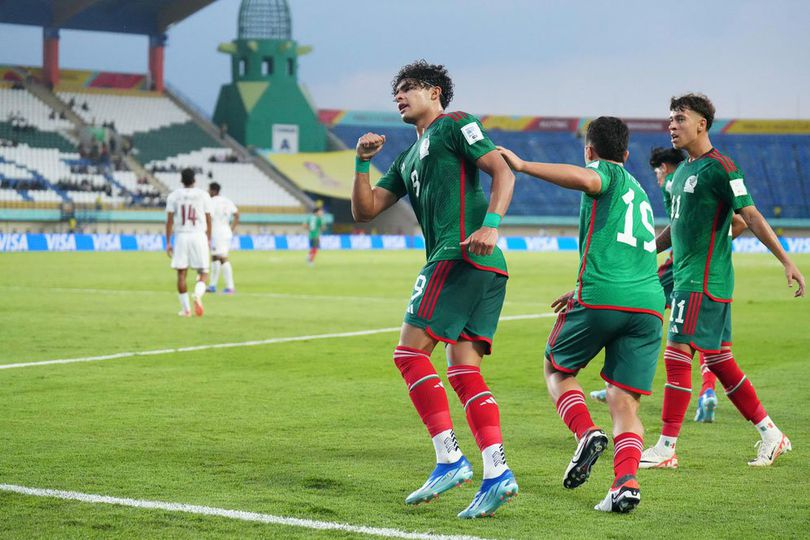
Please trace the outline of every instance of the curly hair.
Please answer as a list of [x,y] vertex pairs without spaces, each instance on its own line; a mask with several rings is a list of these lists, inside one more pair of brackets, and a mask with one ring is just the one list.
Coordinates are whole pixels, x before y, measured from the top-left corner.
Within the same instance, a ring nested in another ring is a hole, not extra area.
[[439,65],[429,64],[426,60],[422,59],[402,67],[392,81],[392,94],[396,96],[397,88],[402,81],[408,79],[414,80],[424,88],[430,86],[438,87],[441,89],[440,102],[443,109],[446,109],[453,97],[453,83],[446,69],[443,65]]
[[660,167],[663,163],[668,163],[673,165],[677,165],[686,158],[682,150],[673,148],[657,147],[651,150],[649,162],[650,166],[654,169]]
[[705,95],[698,93],[689,93],[684,95],[671,98],[670,111],[678,111],[691,110],[698,114],[706,119],[707,123],[706,127],[707,131],[711,128],[715,115],[716,110],[710,99]]

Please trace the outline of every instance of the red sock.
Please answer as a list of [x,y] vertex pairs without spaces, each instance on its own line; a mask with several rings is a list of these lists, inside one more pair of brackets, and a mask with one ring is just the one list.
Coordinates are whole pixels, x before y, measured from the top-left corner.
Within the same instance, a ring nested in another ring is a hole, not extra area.
[[449,367],[447,373],[448,379],[464,407],[469,426],[481,451],[492,445],[502,443],[499,409],[497,404],[482,376],[479,367],[463,365]]
[[708,390],[714,391],[716,383],[716,376],[708,367],[705,362],[705,356],[703,352],[699,352],[699,359],[700,363],[702,380],[702,384],[701,388],[700,395],[702,395]]
[[556,404],[557,412],[571,431],[576,435],[578,440],[589,430],[596,427],[591,417],[585,401],[584,394],[579,390],[571,390],[561,395]]
[[669,437],[678,437],[691,397],[692,388],[691,373],[691,365],[692,357],[687,353],[673,347],[666,347],[664,355],[667,381],[664,390],[664,398],[662,410],[662,435]]
[[767,416],[766,412],[760,401],[752,384],[741,370],[734,359],[731,351],[724,351],[718,354],[706,354],[706,364],[717,377],[723,385],[728,397],[746,419],[756,424]]
[[439,377],[430,360],[430,356],[427,352],[407,347],[397,346],[394,353],[394,362],[399,369],[408,387],[410,397],[419,415],[432,437],[442,432],[453,428],[446,393]]
[[309,262],[313,262],[317,253],[317,248],[314,248],[314,247],[310,249],[308,257]]
[[636,476],[643,448],[643,441],[642,436],[631,432],[624,432],[614,437],[614,472],[615,476],[613,488],[615,488],[620,480],[629,475]]

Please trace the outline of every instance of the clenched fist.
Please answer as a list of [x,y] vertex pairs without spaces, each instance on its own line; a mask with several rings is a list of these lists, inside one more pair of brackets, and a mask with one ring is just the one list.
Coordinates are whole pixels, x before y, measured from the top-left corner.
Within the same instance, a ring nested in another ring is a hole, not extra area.
[[356,147],[357,156],[363,160],[369,160],[381,150],[386,140],[385,136],[369,132],[359,138]]

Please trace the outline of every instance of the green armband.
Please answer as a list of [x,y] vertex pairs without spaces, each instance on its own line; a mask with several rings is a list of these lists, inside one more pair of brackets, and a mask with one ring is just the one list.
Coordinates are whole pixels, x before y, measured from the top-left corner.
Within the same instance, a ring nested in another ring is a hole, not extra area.
[[500,224],[502,218],[499,214],[495,213],[487,213],[484,219],[482,226],[486,227],[497,228]]
[[370,160],[363,160],[358,156],[356,156],[355,163],[355,171],[358,173],[363,173],[368,174],[370,170]]

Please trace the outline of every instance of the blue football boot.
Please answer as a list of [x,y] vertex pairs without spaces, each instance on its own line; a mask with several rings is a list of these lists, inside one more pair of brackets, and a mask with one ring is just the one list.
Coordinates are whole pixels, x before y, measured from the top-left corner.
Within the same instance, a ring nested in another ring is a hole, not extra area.
[[469,461],[463,455],[459,460],[450,464],[437,464],[435,468],[426,481],[421,487],[412,493],[406,498],[405,503],[413,505],[428,502],[436,498],[442,493],[471,480],[473,473],[472,467]]
[[468,519],[489,516],[493,516],[495,511],[501,506],[517,496],[519,489],[512,472],[508,469],[496,478],[485,479],[470,505],[464,510],[458,514],[458,518]]

